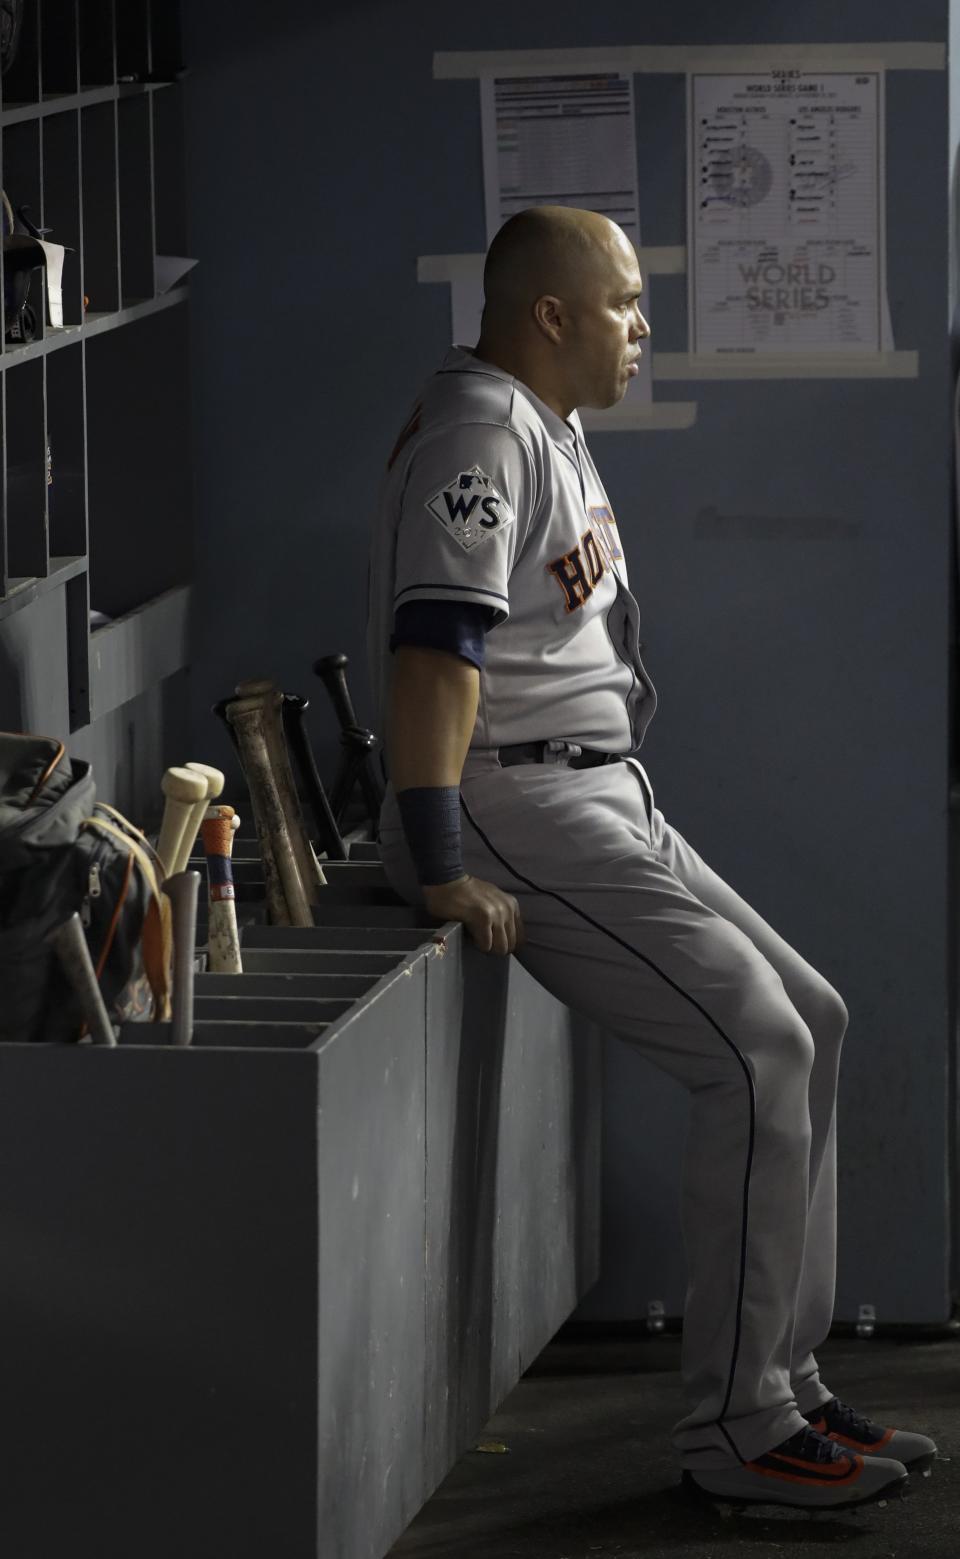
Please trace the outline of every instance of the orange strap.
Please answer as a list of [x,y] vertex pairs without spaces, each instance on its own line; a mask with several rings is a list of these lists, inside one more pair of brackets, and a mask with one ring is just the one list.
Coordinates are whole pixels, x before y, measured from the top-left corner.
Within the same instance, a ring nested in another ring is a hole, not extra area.
[[169,1021],[171,1016],[170,990],[172,981],[172,907],[168,897],[161,892],[152,851],[143,836],[111,807],[110,812],[140,837],[134,838],[123,828],[102,818],[91,816],[84,820],[84,824],[115,837],[128,851],[131,865],[135,859],[149,890],[141,937],[141,947],[145,971],[154,999],[154,1021]]

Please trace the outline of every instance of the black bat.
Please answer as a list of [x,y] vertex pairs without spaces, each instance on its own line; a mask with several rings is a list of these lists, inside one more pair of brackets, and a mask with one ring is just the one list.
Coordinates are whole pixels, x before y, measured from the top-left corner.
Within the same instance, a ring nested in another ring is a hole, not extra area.
[[314,664],[313,669],[323,682],[331,699],[341,730],[341,745],[343,749],[331,793],[330,803],[339,827],[354,789],[359,784],[370,820],[375,830],[379,817],[385,789],[371,759],[379,741],[374,733],[358,724],[347,684],[346,668],[349,663],[346,653],[337,653],[321,657]]
[[307,797],[316,823],[318,847],[326,851],[328,859],[348,860],[348,853],[340,833],[337,811],[328,798],[317,769],[313,751],[308,738],[304,717],[310,700],[294,695],[283,694],[282,717],[291,755],[297,767],[303,789]]

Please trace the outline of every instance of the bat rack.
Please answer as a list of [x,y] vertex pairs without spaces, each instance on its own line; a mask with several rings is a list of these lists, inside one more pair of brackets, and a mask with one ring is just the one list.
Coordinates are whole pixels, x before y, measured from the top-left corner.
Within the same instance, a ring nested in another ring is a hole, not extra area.
[[[191,575],[192,506],[188,415],[187,288],[181,284],[186,244],[178,7],[147,0],[24,0],[22,27],[14,60],[0,82],[0,152],[3,188],[12,206],[64,248],[61,325],[43,266],[31,273],[30,302],[37,323],[35,340],[11,340],[15,301],[4,261],[0,371],[0,653],[28,634],[35,681],[57,693],[42,699],[48,728],[76,732],[143,690],[130,670],[144,660],[156,675],[159,656],[130,654],[110,642],[115,624],[185,586]],[[0,689],[0,725],[19,730],[33,714],[10,678]]]

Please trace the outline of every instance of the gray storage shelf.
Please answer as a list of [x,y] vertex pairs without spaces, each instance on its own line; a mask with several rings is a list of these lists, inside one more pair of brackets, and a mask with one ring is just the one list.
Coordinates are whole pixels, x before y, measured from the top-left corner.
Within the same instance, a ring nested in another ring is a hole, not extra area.
[[[454,926],[439,927],[396,895],[376,857],[321,862],[327,882],[312,905],[314,926],[293,928],[266,924],[262,866],[255,842],[243,837],[234,846],[234,873],[238,888],[241,954],[244,972],[240,975],[198,974],[195,981],[194,1047],[219,1046],[310,1048],[325,1040],[357,1003],[372,998],[384,980],[428,942],[441,948]],[[125,1024],[120,1041],[142,1046],[171,1044],[170,1024]],[[201,899],[207,895],[203,853],[194,853],[188,865],[201,873]],[[206,950],[206,914],[198,915],[197,951]],[[375,841],[350,839],[349,849],[365,843],[376,853]],[[242,817],[249,814],[249,802],[238,802]]]
[[0,110],[0,128],[62,113],[74,111],[97,104],[115,102],[129,97],[157,92],[171,86],[173,81],[142,83],[119,83],[115,86],[90,89],[82,92],[45,97],[42,102],[21,104]]
[[114,330],[187,301],[189,294],[187,286],[179,286],[168,293],[136,303],[111,313],[88,312],[82,324],[53,329],[47,326],[45,338],[23,345],[13,346],[8,343],[0,356],[0,372],[75,344],[78,339],[88,340],[107,331]]
[[64,585],[71,580],[87,573],[87,559],[86,555],[64,558],[50,557],[48,575],[41,577],[30,576],[23,578],[12,578],[7,580],[7,593],[0,601],[0,619],[10,615],[28,605],[40,595]]
[[[186,311],[187,286],[159,291],[157,257],[185,254],[179,8],[152,0],[27,0],[17,59],[0,84],[0,162],[3,187],[11,202],[66,249],[63,276],[63,328],[48,325],[42,273],[33,273],[30,301],[38,318],[38,338],[28,343],[6,342],[7,318],[0,334],[0,622],[52,591],[62,590],[66,623],[63,682],[69,686],[69,735],[116,706],[117,688],[99,687],[90,659],[89,613],[92,607],[117,620],[186,584],[192,572]],[[16,707],[0,708],[0,726],[18,728]],[[130,698],[146,689],[127,677],[122,690]],[[145,538],[163,534],[164,547],[145,546]]]
[[[327,885],[313,906],[315,926],[299,928],[246,924],[239,929],[244,972],[239,975],[200,974],[196,976],[193,1047],[222,1046],[311,1049],[335,1032],[338,1021],[389,983],[397,966],[415,956],[427,942],[441,947],[454,925],[439,928],[396,896],[377,862],[324,862]],[[120,1043],[142,1046],[170,1045],[170,1024],[125,1024]],[[251,858],[249,863],[261,875],[247,880],[262,903],[262,867]],[[193,856],[189,865],[204,879],[202,857]],[[205,922],[198,923],[198,950],[205,948]]]
[[244,927],[244,956],[294,957],[343,980],[356,960],[368,985],[330,1023],[207,1022],[191,1047],[172,1048],[145,1024],[116,1047],[0,1045],[0,1227],[8,1279],[0,1289],[0,1328],[16,1341],[4,1369],[5,1535],[11,1553],[134,1555],[139,1559],[373,1559],[387,1552],[599,1276],[602,1041],[597,1029],[558,1002],[513,959],[483,956],[458,925],[418,924],[409,907],[370,906],[374,928],[335,923],[352,871],[368,873],[364,863],[331,863],[323,928]]
[[189,587],[183,586],[168,591],[145,605],[95,629],[91,635],[90,658],[92,676],[91,717],[97,719],[136,697],[144,688],[162,681],[187,665],[188,635]]

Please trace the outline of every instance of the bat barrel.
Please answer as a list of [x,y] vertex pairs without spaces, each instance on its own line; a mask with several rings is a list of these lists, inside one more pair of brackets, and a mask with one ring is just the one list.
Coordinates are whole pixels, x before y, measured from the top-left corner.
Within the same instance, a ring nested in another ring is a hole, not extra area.
[[238,684],[237,693],[242,697],[260,702],[262,710],[262,728],[274,780],[287,823],[287,830],[305,890],[311,901],[319,889],[326,886],[326,880],[305,828],[301,806],[292,771],[286,736],[286,725],[282,718],[285,696],[272,682],[262,680]]
[[226,714],[236,733],[260,845],[269,914],[273,924],[313,925],[313,919],[308,896],[288,826],[288,821],[275,776],[265,728],[263,701],[258,698],[237,698],[228,703]]

